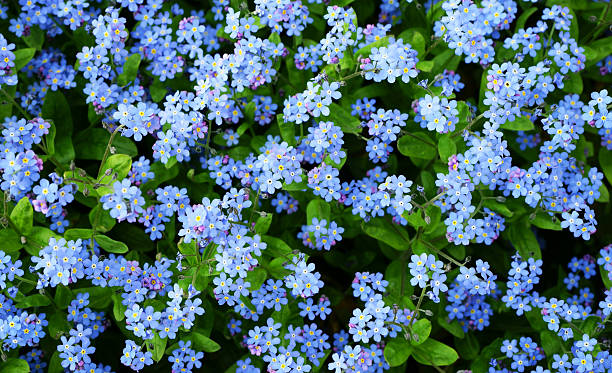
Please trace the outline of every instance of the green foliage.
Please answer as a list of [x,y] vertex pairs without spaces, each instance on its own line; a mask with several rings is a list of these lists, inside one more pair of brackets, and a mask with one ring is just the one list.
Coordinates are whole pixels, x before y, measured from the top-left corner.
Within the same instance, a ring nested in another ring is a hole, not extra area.
[[33,223],[33,209],[29,199],[27,197],[23,197],[17,204],[10,214],[10,219],[19,233],[23,235],[27,235],[32,231]]
[[391,223],[382,218],[377,218],[362,224],[363,231],[368,235],[387,244],[397,250],[402,251],[410,250],[410,238],[404,228]]
[[26,373],[30,372],[30,366],[25,360],[16,358],[10,358],[0,364],[0,371],[4,373]]
[[60,90],[55,91],[50,91],[46,94],[42,108],[41,117],[45,119],[52,120],[55,126],[56,131],[55,142],[55,152],[54,156],[58,162],[67,163],[75,158],[75,152],[72,141],[73,126],[72,115],[68,102]]
[[141,54],[131,54],[126,60],[123,66],[123,72],[117,77],[117,81],[120,86],[125,86],[130,83],[133,82],[136,77],[141,60]]
[[124,254],[128,252],[128,247],[122,242],[114,240],[104,235],[97,234],[93,236],[94,239],[102,249],[110,253],[120,254]]
[[36,52],[36,48],[24,48],[22,49],[17,50],[14,52],[15,56],[15,62],[14,60],[16,70],[21,70],[34,56]]
[[443,343],[431,338],[429,338],[423,343],[415,347],[412,354],[416,361],[425,365],[445,366],[453,364],[459,357],[456,351],[451,347]]
[[398,337],[390,341],[386,345],[384,351],[384,357],[388,364],[392,367],[396,367],[404,364],[411,354],[413,350],[413,348],[409,342],[402,337]]

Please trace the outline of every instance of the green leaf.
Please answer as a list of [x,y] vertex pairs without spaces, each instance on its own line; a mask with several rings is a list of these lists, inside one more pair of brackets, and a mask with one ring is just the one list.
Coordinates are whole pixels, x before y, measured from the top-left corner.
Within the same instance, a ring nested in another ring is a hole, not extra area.
[[599,163],[602,169],[604,174],[609,182],[612,184],[612,151],[607,150],[605,147],[601,147],[599,153],[598,157]]
[[284,257],[280,257],[272,260],[270,262],[266,268],[273,277],[277,279],[283,279],[292,272],[284,267],[286,263],[290,260]]
[[564,81],[563,91],[569,93],[581,94],[583,90],[583,82],[580,73],[573,73],[569,72],[566,76],[566,78]]
[[403,136],[398,140],[397,145],[398,149],[401,154],[414,158],[430,160],[435,158],[438,152],[436,146],[427,133],[423,132],[415,132]]
[[0,372],[5,373],[26,373],[30,372],[30,367],[28,363],[25,359],[15,358],[9,358],[0,365]]
[[596,199],[597,202],[605,203],[610,201],[610,197],[609,192],[607,188],[603,182],[599,190],[600,195],[599,198]]
[[117,77],[117,81],[120,86],[125,86],[133,81],[136,77],[141,59],[141,55],[139,52],[128,57],[125,62],[123,66],[123,72]]
[[332,103],[329,107],[330,111],[328,118],[331,121],[336,125],[339,126],[344,133],[353,133],[355,134],[360,133],[362,128],[360,120],[342,107],[336,103]]
[[344,54],[343,58],[339,61],[339,63],[341,70],[352,70],[355,66],[355,60],[351,50],[347,49],[344,53]]
[[472,333],[468,333],[464,339],[455,338],[455,342],[454,344],[456,347],[463,360],[472,360],[477,357],[480,350],[480,346],[478,340]]
[[488,208],[493,211],[506,217],[511,217],[515,214],[503,203],[495,201],[497,200],[491,199],[485,199],[483,202],[483,206]]
[[606,57],[612,53],[612,36],[610,36],[605,38],[599,39],[585,46],[583,46],[585,50],[586,61],[585,65],[588,67],[593,66]]
[[307,189],[308,185],[303,176],[303,181],[297,182],[293,182],[289,184],[283,183],[282,185],[282,189],[286,191],[302,191]]
[[[254,117],[256,109],[256,105],[254,101],[250,101],[243,110],[245,118],[247,119],[249,124],[252,124],[254,121]],[[240,136],[249,128],[240,126],[237,131],[238,135],[240,135]]]
[[96,309],[103,309],[110,305],[112,300],[113,290],[109,287],[102,287],[94,286],[92,287],[74,289],[72,293],[88,293],[90,302],[89,307]]
[[530,7],[530,8],[522,12],[521,16],[518,19],[516,23],[515,29],[515,33],[520,29],[524,29],[528,18],[537,11],[538,11],[538,7]]
[[[126,178],[131,168],[132,163],[131,156],[124,154],[114,154],[107,158],[98,176],[99,184],[106,184],[113,183]],[[101,196],[112,193],[113,189],[112,186],[102,186],[97,189],[98,192]],[[115,178],[113,178],[113,174],[117,174]]]
[[605,288],[610,289],[612,289],[612,279],[610,276],[610,272],[605,270],[604,266],[602,265],[599,266],[600,271],[600,275],[603,283],[604,283]]
[[160,82],[156,80],[149,87],[149,92],[153,101],[155,102],[159,102],[163,100],[166,96],[167,92],[167,88],[163,86],[161,82]]
[[529,323],[532,328],[536,331],[542,331],[547,330],[547,323],[544,321],[540,310],[536,308],[531,310],[524,313],[525,317]]
[[418,52],[418,57],[422,58],[424,54],[426,46],[426,41],[421,32],[420,32],[413,28],[409,28],[398,35],[398,39],[402,39],[406,43],[410,44],[412,48]]
[[92,33],[88,32],[85,28],[89,29],[89,24],[82,26],[78,28],[73,32],[73,36],[80,51],[83,46],[89,46],[95,44],[95,39]]
[[554,333],[548,330],[540,331],[540,338],[542,347],[547,356],[552,356],[557,353],[562,353],[563,349],[560,337],[559,337]]
[[194,265],[197,263],[199,254],[198,250],[198,246],[195,240],[193,240],[189,243],[185,243],[182,237],[177,245],[179,250],[185,257],[185,258],[190,265]]
[[[228,152],[229,156],[233,158],[235,160],[243,160],[250,156],[252,152],[249,147],[245,146],[238,146],[231,148]],[[206,174],[209,176],[207,172]]]
[[290,255],[293,251],[290,246],[281,239],[271,236],[263,235],[262,240],[268,245],[264,253],[269,255],[274,258],[278,257],[282,257]]
[[93,239],[98,243],[101,248],[110,253],[123,254],[128,252],[128,246],[123,243],[119,241],[114,240],[104,235],[96,234]]
[[502,345],[502,338],[497,338],[490,344],[481,350],[480,354],[474,361],[471,366],[471,370],[474,372],[488,372],[489,364],[490,359],[495,356],[499,356],[500,352],[500,348]]
[[67,100],[60,90],[54,91],[47,91],[41,111],[41,117],[45,119],[52,120],[56,128],[55,149],[55,153],[54,157],[61,163],[68,163],[75,158],[75,153],[72,141],[73,126],[71,110]]
[[539,228],[544,229],[550,230],[561,231],[562,229],[559,221],[553,220],[552,216],[542,211],[538,211],[535,216],[533,220],[530,220],[531,224]]
[[256,151],[261,151],[261,148],[264,147],[264,146],[266,142],[266,137],[264,136],[254,136],[251,140],[250,144],[252,148]]
[[430,60],[426,61],[420,61],[416,63],[416,68],[422,71],[427,72],[431,72],[434,66],[434,61]]
[[262,268],[253,268],[255,269],[249,271],[247,274],[246,281],[250,283],[250,289],[251,291],[255,291],[259,290],[266,279],[267,275],[266,271]]
[[[433,74],[439,74],[443,72],[443,70],[455,70],[460,62],[462,60],[460,56],[455,55],[454,50],[447,49],[433,58],[434,65],[433,70]],[[465,118],[460,117],[460,120],[463,120]]]
[[215,352],[221,349],[220,345],[205,335],[198,331],[193,331],[183,338],[181,338],[185,341],[190,340],[192,343],[193,348],[197,351],[203,351],[209,353]]
[[51,119],[50,124],[49,133],[45,135],[45,142],[47,151],[47,155],[52,156],[55,154],[55,146],[56,128],[54,123]]
[[446,320],[445,316],[441,315],[439,315],[437,319],[439,325],[446,330],[456,337],[459,338],[464,338],[465,334],[461,326],[457,320],[454,320],[450,322]]
[[35,294],[26,297],[22,299],[14,305],[18,308],[43,307],[51,304],[51,300],[47,297],[41,294]]
[[55,304],[61,309],[66,309],[72,300],[73,299],[71,290],[67,287],[62,284],[59,284],[56,289],[55,295],[54,298]]
[[89,213],[89,221],[93,229],[101,233],[105,233],[111,230],[116,224],[116,220],[110,216],[109,211],[103,209],[101,204],[97,204]]
[[14,52],[15,58],[14,62],[15,66],[15,70],[18,71],[22,69],[34,56],[36,52],[36,48],[22,48],[24,49],[15,50]]
[[[154,173],[155,177],[147,182],[142,186],[141,185],[141,190],[145,190],[154,189],[159,185],[164,182],[170,180],[174,178],[178,175],[179,169],[178,167],[174,167],[168,170],[161,162],[156,162],[151,165],[151,171]],[[209,177],[208,172],[204,172],[206,173],[201,174],[205,180],[211,180]],[[198,178],[198,174],[195,177],[196,181]]]
[[320,220],[325,219],[329,224],[331,211],[330,205],[326,202],[320,199],[314,199],[309,202],[306,209],[307,220],[307,224],[311,224],[314,217]]
[[306,81],[307,77],[302,70],[298,70],[296,66],[293,58],[288,56],[285,60],[285,63],[287,71],[288,81],[292,83],[286,87],[290,88],[290,92],[294,92],[295,88],[292,87],[301,87],[306,85]]
[[167,344],[168,338],[161,338],[157,332],[155,332],[152,342],[147,342],[147,349],[152,355],[152,359],[157,362],[161,360],[164,354]]
[[584,332],[586,334],[591,335],[595,332],[598,327],[598,325],[602,323],[602,321],[601,317],[597,316],[590,316],[585,319],[585,321],[584,319],[580,325],[580,330]]
[[48,327],[50,336],[55,339],[59,339],[63,334],[67,334],[71,328],[71,324],[72,323],[68,322],[66,313],[58,310],[52,314],[49,318],[49,322]]
[[0,241],[2,244],[2,251],[8,254],[14,253],[20,250],[23,245],[22,245],[20,237],[13,229],[9,228],[0,229]]
[[455,142],[452,138],[450,134],[445,134],[439,138],[438,143],[438,151],[441,160],[446,162],[453,155],[457,153],[457,147]]
[[25,248],[30,255],[37,256],[39,252],[43,247],[47,246],[51,237],[58,239],[62,238],[56,234],[48,228],[44,227],[34,226],[31,231],[27,236]]
[[26,36],[22,36],[22,38],[28,47],[34,48],[39,51],[41,50],[44,43],[45,31],[41,30],[37,25],[30,25],[30,34]]
[[28,197],[23,197],[17,204],[10,214],[10,218],[13,223],[20,233],[27,236],[31,232],[33,225],[33,208],[30,201]]
[[64,238],[67,240],[73,240],[82,239],[82,240],[91,238],[93,231],[92,229],[80,228],[77,228],[73,229],[69,229],[64,232]]
[[415,346],[424,343],[429,337],[432,327],[431,322],[427,319],[420,319],[413,324],[411,328],[413,333],[410,343]]
[[288,122],[284,122],[284,118],[282,114],[277,114],[277,125],[278,125],[281,137],[288,145],[294,146],[296,142],[295,135],[295,130],[296,124]]
[[87,196],[90,196],[98,199],[99,195],[96,189],[94,189],[94,184],[96,183],[96,179],[87,174],[86,171],[77,167],[73,170],[68,170],[63,173],[64,178],[70,178],[72,183],[76,185],[78,191],[82,193]]
[[434,339],[430,338],[423,343],[417,346],[415,346],[412,355],[415,359],[418,362],[425,365],[436,366],[445,366],[453,364],[458,358],[458,354],[454,349],[447,345]]
[[273,214],[264,212],[261,214],[266,214],[261,216],[257,219],[257,220],[254,228],[256,233],[262,235],[267,233],[269,229],[272,222],[273,216]]
[[55,350],[57,351],[54,351],[50,359],[47,373],[64,373],[65,371],[63,367],[61,365],[62,360],[59,356],[59,351]]
[[507,121],[500,125],[500,128],[505,129],[519,131],[527,131],[535,129],[533,122],[526,117],[518,116],[515,120],[511,122]]
[[392,367],[396,367],[404,364],[411,354],[413,349],[409,342],[400,336],[389,341],[386,345],[384,349],[384,357],[388,364]]
[[[346,162],[348,158],[346,155],[345,157],[340,159],[340,163],[337,163],[332,160],[329,154],[324,159],[324,163],[332,166],[338,169],[341,169]],[[340,149],[342,150],[346,153],[347,153],[345,149]]]
[[530,230],[530,225],[528,221],[528,217],[525,217],[520,220],[514,222],[508,226],[506,230],[502,233],[512,244],[524,260],[526,260],[531,257],[535,259],[541,259],[541,253],[539,244],[534,233]]
[[277,44],[281,43],[281,39],[279,33],[275,32],[273,32],[268,39],[271,42],[275,44]]
[[383,96],[388,92],[388,88],[382,85],[376,84],[371,84],[360,88],[353,92],[352,95],[355,99],[360,98],[366,97],[371,98]]
[[[0,95],[0,102],[5,102],[0,104],[0,119],[3,119],[12,115],[13,108],[13,104],[9,101],[5,100],[6,99],[5,95]],[[18,85],[6,86],[6,84],[3,88],[8,96],[11,98],[15,98],[16,90]]]
[[122,299],[121,295],[117,293],[113,293],[112,295],[113,305],[113,314],[116,320],[118,321],[122,321],[125,317],[125,311],[127,310],[127,306],[123,305],[122,303]]
[[368,235],[376,239],[381,241],[397,250],[402,251],[409,250],[410,248],[409,244],[410,240],[409,236],[404,227],[391,223],[387,220],[383,218],[375,218],[367,222],[362,223],[362,230]]
[[[76,158],[80,159],[95,160],[102,160],[111,135],[107,130],[100,128],[89,128],[88,130],[82,131],[75,135],[74,140]],[[119,134],[114,137],[112,145],[116,150],[115,154],[125,154],[134,157],[139,154],[135,143],[130,139]]]

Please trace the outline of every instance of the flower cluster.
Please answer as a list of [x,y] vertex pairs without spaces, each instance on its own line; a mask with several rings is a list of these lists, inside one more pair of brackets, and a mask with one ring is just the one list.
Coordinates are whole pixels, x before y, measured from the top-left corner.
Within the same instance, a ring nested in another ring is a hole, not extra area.
[[453,100],[448,100],[443,97],[441,98],[437,96],[432,97],[428,94],[418,101],[415,111],[416,115],[415,120],[422,128],[426,128],[431,131],[435,131],[441,133],[451,132],[455,130],[455,125],[459,122],[457,105],[457,101]]
[[490,271],[490,265],[480,259],[476,261],[474,269],[463,266],[460,267],[460,272],[451,286],[448,292],[447,301],[450,303],[445,307],[450,320],[457,319],[464,331],[473,330],[482,330],[490,324],[490,317],[494,314],[490,304],[486,302],[486,296],[495,296],[497,287],[495,281],[498,277]]
[[15,67],[15,55],[13,52],[16,44],[10,43],[10,45],[3,35],[0,35],[0,86],[7,85],[12,86],[17,84],[17,74],[11,74]]
[[515,2],[510,0],[492,0],[482,7],[471,1],[446,1],[441,4],[445,14],[441,19],[435,22],[434,31],[436,37],[443,37],[449,48],[453,49],[458,56],[465,55],[465,62],[486,64],[492,62],[495,56],[493,40],[499,38],[499,31],[509,28],[517,13],[517,6]]
[[302,231],[298,234],[298,238],[300,238],[305,246],[311,248],[318,250],[324,249],[329,251],[337,242],[342,240],[342,233],[344,233],[344,228],[339,226],[335,221],[328,222],[324,219],[320,220],[316,218],[313,218],[311,224],[302,226]]
[[366,144],[366,149],[370,160],[374,163],[387,163],[389,155],[392,153],[393,149],[390,145],[397,140],[399,134],[403,127],[405,127],[408,119],[408,114],[402,113],[398,110],[386,110],[380,109],[376,110],[372,105],[372,108],[366,108],[367,111],[372,111],[365,125],[368,129],[368,133],[371,137]]

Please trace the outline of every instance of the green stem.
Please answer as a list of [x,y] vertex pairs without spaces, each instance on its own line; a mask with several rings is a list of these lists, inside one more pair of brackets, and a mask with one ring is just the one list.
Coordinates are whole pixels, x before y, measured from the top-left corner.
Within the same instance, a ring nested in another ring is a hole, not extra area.
[[472,120],[463,130],[459,131],[452,135],[452,138],[456,137],[460,135],[465,131],[467,130],[468,131],[471,129],[472,125],[476,123],[479,120],[484,117],[484,113],[482,113]]
[[552,26],[547,39],[547,44],[545,49],[544,52],[544,57],[547,55],[549,48],[550,50],[552,38],[555,28],[553,27]]
[[33,285],[37,285],[37,282],[25,278],[17,275],[15,275],[14,278],[26,283],[32,284]]
[[98,176],[102,173],[102,169],[110,151],[111,146],[114,139],[118,132],[126,126],[122,124],[119,126],[112,132],[108,142],[102,159],[99,168],[98,172]]
[[427,141],[422,138],[415,135],[408,131],[403,131],[403,133],[417,139],[426,144],[437,149],[437,146],[434,144],[428,141]]
[[3,88],[0,88],[0,93],[1,91],[8,100],[9,100],[12,105],[16,107],[27,120],[31,120],[32,119],[30,115],[15,101],[13,97],[6,92]]
[[423,57],[424,55],[423,59],[440,43],[443,39],[443,37],[441,36],[425,51]]
[[252,222],[253,216],[256,208],[257,208],[258,201],[260,194],[260,190],[262,189],[258,189],[255,201],[249,218],[248,225],[249,229],[250,229]]
[[340,78],[340,81],[346,81],[354,78],[359,76],[363,76],[365,73],[375,71],[378,69],[376,68],[371,68],[373,69],[359,71],[346,76]]
[[602,12],[597,22],[591,29],[589,33],[588,32],[580,43],[581,45],[587,43],[594,38],[596,38],[602,31],[601,24],[606,22],[607,17],[608,13],[612,4],[612,2],[608,2],[607,6],[606,7]]
[[424,244],[426,246],[433,251],[446,259],[459,267],[465,266],[461,263],[457,261],[450,256],[429,243],[429,242],[422,240],[419,241]]
[[428,285],[426,285],[422,290],[417,303],[416,308],[416,313],[415,317],[413,317],[411,321],[408,325],[414,324],[416,321],[420,313],[420,307],[422,303]]

